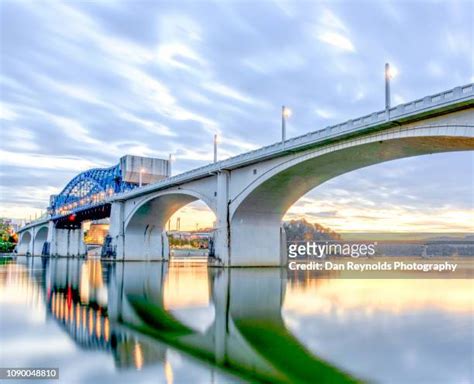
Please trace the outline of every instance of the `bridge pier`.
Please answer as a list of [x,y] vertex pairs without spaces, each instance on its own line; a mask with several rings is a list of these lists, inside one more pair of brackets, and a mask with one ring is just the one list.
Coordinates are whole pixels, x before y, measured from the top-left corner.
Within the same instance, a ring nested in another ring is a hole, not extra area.
[[230,256],[229,262],[225,266],[245,266],[249,267],[254,266],[280,266],[286,264],[286,237],[283,229],[281,225],[281,217],[279,214],[263,213],[258,213],[254,211],[244,215],[235,217],[232,221],[231,233]]
[[279,266],[286,264],[287,249],[285,232],[281,224],[281,217],[280,213],[264,212],[259,213],[259,207],[255,206],[249,211],[236,217],[231,218],[231,204],[229,196],[230,172],[223,170],[217,174],[217,226],[215,234],[215,241],[216,257],[221,265],[226,267]]
[[110,223],[109,230],[109,234],[112,239],[112,245],[115,251],[115,255],[117,259],[125,259],[125,254],[124,250],[125,246],[124,225],[124,203],[120,201],[112,202],[111,209]]
[[52,239],[51,246],[51,255],[62,256],[81,256],[85,255],[86,251],[83,236],[83,232],[82,227],[77,229],[57,228],[53,228],[51,239]]
[[48,226],[48,235],[47,242],[49,242],[50,246],[50,255],[56,255],[57,251],[56,232],[56,230],[55,225],[53,221],[49,221]]
[[217,178],[217,210],[216,221],[217,227],[215,233],[215,255],[219,263],[223,265],[229,265],[230,249],[230,230],[229,207],[229,172],[224,170],[218,173]]

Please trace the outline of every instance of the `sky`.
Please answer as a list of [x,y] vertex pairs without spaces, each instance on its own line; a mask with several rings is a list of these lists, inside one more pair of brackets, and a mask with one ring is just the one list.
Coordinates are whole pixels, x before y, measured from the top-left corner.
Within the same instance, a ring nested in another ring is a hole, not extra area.
[[[22,218],[44,211],[50,195],[59,192],[74,175],[89,168],[113,166],[125,154],[167,158],[174,153],[173,175],[212,162],[213,134],[220,134],[219,159],[224,159],[280,140],[280,113],[283,103],[293,110],[286,132],[291,137],[384,109],[384,64],[389,61],[399,74],[392,80],[392,100],[395,105],[474,81],[474,3],[470,1],[211,1],[16,1],[0,0],[1,35],[0,100],[1,141],[0,146],[0,216]],[[287,213],[286,219],[304,217],[337,230],[470,231],[474,220],[474,152],[456,152],[398,160],[361,169],[331,180],[302,197]],[[179,212],[182,230],[212,224],[213,216],[203,204],[193,204]]]

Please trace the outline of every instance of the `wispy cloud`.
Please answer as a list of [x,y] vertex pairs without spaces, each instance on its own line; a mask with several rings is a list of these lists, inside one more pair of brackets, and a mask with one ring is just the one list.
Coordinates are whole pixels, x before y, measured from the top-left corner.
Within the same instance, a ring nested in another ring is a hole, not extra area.
[[318,39],[323,42],[328,44],[342,51],[355,52],[355,48],[351,40],[347,37],[339,33],[335,32],[325,31],[327,32],[322,32],[318,34]]
[[328,109],[324,108],[319,108],[319,107],[315,109],[315,113],[320,117],[324,119],[329,119],[333,117],[334,115],[334,113]]
[[356,51],[355,47],[350,37],[350,31],[343,21],[331,10],[326,8],[322,11],[316,33],[318,40],[331,46],[341,51],[352,52]]

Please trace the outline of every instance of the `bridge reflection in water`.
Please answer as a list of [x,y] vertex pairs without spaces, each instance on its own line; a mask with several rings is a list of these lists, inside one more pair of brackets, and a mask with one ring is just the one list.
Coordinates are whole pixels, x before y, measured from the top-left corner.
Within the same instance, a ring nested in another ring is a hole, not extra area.
[[[168,382],[182,382],[183,366],[172,359],[177,355],[189,357],[211,374],[210,382],[215,377],[256,382],[351,382],[368,379],[372,381],[404,382],[415,377],[424,383],[438,377],[440,382],[460,382],[469,377],[472,346],[469,342],[469,333],[472,328],[472,279],[428,280],[405,279],[372,280],[319,278],[303,273],[287,276],[283,270],[276,268],[213,269],[206,266],[172,263],[104,262],[88,259],[29,257],[7,266],[7,274],[0,268],[0,298],[11,296],[27,298],[30,307],[41,307],[84,351],[102,351],[114,357],[115,367],[124,372],[127,368],[142,369],[160,366]],[[9,293],[8,287],[15,287],[16,292]]]
[[[281,309],[285,294],[285,278],[281,269],[244,269],[226,270],[209,268],[205,265],[181,265],[177,263],[118,263],[66,258],[51,258],[31,257],[27,259],[30,273],[44,273],[36,279],[42,281],[41,294],[48,312],[80,347],[90,350],[100,350],[113,354],[116,366],[120,368],[134,367],[138,369],[151,364],[164,364],[168,379],[173,376],[172,369],[166,359],[166,351],[170,348],[186,354],[209,366],[247,381],[288,382],[355,382],[354,378],[320,359],[309,351],[289,332],[281,315]],[[37,263],[42,263],[42,268],[32,268]]]

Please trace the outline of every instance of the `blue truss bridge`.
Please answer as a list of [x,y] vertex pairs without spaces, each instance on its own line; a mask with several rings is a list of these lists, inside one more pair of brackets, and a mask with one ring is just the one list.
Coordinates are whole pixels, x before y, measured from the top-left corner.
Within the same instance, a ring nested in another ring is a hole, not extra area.
[[48,214],[56,223],[59,227],[78,228],[82,221],[88,219],[98,220],[110,216],[110,206],[109,199],[116,194],[127,192],[139,187],[159,180],[168,176],[169,172],[169,166],[166,160],[127,155],[121,158],[119,164],[108,168],[95,168],[80,173],[71,180],[58,195],[51,195],[48,210]]

